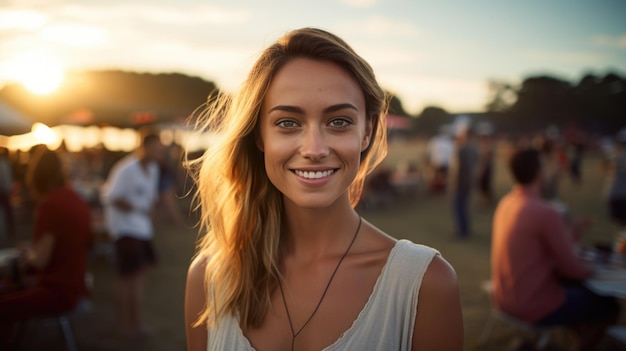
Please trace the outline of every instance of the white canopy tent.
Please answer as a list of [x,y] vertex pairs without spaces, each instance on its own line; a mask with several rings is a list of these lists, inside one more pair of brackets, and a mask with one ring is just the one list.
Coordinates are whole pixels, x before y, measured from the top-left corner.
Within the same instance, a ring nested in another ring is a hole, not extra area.
[[7,136],[27,133],[30,132],[33,122],[27,117],[20,113],[1,101],[0,102],[0,136]]

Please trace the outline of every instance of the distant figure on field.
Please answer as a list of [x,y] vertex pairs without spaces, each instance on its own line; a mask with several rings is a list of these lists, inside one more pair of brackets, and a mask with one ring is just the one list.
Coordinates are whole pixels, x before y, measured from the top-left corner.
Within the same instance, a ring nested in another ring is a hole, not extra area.
[[558,200],[559,181],[561,177],[561,168],[559,164],[558,156],[555,147],[554,141],[550,139],[544,139],[539,147],[538,145],[542,164],[542,173],[541,196],[548,201],[554,201]]
[[474,140],[474,134],[472,129],[468,126],[457,133],[455,163],[454,171],[452,177],[454,184],[453,211],[456,228],[456,236],[463,239],[471,236],[471,222],[469,210],[469,204],[472,191],[475,186],[476,173],[476,169],[478,161],[478,150]]
[[152,220],[152,210],[158,198],[159,167],[157,161],[163,151],[163,147],[157,134],[149,134],[143,137],[141,146],[136,153],[126,156],[113,167],[102,190],[102,202],[105,207],[105,221],[110,234],[115,240],[117,267],[117,273],[115,289],[120,331],[123,335],[130,336],[146,334],[151,331],[143,324],[141,316],[142,293],[146,268],[156,263],[156,256],[152,242],[154,232]]
[[493,205],[494,201],[493,185],[494,160],[495,156],[493,131],[490,124],[483,124],[478,126],[477,130],[478,140],[478,163],[477,168],[478,186],[479,194],[484,205],[489,206]]
[[626,230],[626,129],[623,129],[617,136],[615,142],[615,150],[611,161],[609,164],[609,170],[611,177],[608,198],[608,210],[610,219],[613,221],[620,231]]
[[576,184],[580,184],[583,178],[582,171],[582,167],[583,157],[586,150],[586,136],[583,130],[576,124],[572,123],[566,127],[565,135],[567,144],[569,148],[569,172],[571,180]]
[[430,166],[432,170],[432,175],[430,187],[430,191],[433,193],[445,193],[447,189],[448,177],[448,173],[451,161],[453,157],[454,149],[454,142],[450,135],[449,126],[442,126],[439,131],[439,133],[431,138],[428,144],[428,158]]
[[173,156],[169,154],[173,150],[167,149],[168,152],[164,152],[158,159],[159,169],[159,177],[158,188],[159,192],[158,209],[158,214],[157,218],[161,220],[167,218],[177,225],[182,227],[186,226],[186,221],[178,205],[177,192],[179,188],[178,170],[180,162],[182,162],[181,155],[177,154]]

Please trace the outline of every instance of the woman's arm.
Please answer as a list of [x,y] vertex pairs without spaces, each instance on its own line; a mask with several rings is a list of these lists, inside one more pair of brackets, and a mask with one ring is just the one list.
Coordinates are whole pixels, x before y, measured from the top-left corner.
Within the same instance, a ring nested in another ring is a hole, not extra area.
[[185,298],[185,326],[188,351],[207,351],[207,330],[204,324],[194,327],[194,325],[206,304],[205,281],[205,272],[206,266],[204,258],[196,257],[191,264],[188,271]]
[[424,276],[419,293],[419,300],[412,341],[412,351],[461,351],[463,347],[463,323],[459,292],[456,274],[451,265],[438,254],[433,259]]

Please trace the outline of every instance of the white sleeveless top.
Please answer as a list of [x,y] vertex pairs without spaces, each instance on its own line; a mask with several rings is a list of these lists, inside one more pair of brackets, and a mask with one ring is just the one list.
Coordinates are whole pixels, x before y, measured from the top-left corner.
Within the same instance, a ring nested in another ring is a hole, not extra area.
[[[368,301],[350,328],[343,333],[332,345],[327,347],[322,351],[341,350],[368,351],[389,350],[396,350],[407,351],[411,349],[412,337],[418,302],[418,297],[422,279],[431,261],[439,252],[429,247],[415,244],[407,240],[399,240],[392,249],[372,292]],[[255,351],[241,330],[235,317],[229,315],[222,318],[216,326],[208,330],[208,351],[233,351],[238,350]]]

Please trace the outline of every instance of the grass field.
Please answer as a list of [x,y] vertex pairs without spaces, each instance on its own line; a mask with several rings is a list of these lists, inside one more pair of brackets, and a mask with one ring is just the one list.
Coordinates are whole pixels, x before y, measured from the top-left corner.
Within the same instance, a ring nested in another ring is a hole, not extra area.
[[[361,210],[363,217],[397,238],[404,238],[436,248],[456,269],[460,285],[465,327],[465,350],[508,350],[515,340],[516,333],[503,327],[495,330],[488,345],[478,345],[477,341],[487,317],[489,305],[487,297],[480,289],[480,284],[489,277],[491,219],[494,207],[480,207],[475,195],[471,212],[474,234],[469,240],[459,241],[454,238],[450,201],[447,196],[437,196],[429,195],[424,185],[415,197],[402,200],[385,208]],[[113,268],[104,257],[95,257],[91,263],[91,269],[95,277],[94,306],[92,313],[74,318],[74,328],[80,350],[144,350],[148,351],[185,350],[183,319],[183,300],[186,269],[193,250],[196,233],[194,229],[181,229],[167,223],[160,223],[157,227],[156,244],[160,259],[160,265],[148,275],[145,306],[147,321],[159,331],[149,338],[131,340],[120,338],[116,333],[116,329],[112,290]],[[596,218],[595,225],[585,238],[585,243],[613,241],[614,230],[606,217],[604,209],[604,196],[605,176],[601,171],[600,159],[590,153],[584,162],[583,184],[575,185],[567,179],[563,179],[560,190],[561,198],[575,214],[588,213]],[[63,341],[57,327],[52,325],[31,325],[23,345],[23,350],[64,350]],[[406,141],[392,143],[386,162],[390,167],[398,162],[407,161],[421,164],[423,159],[423,143]],[[496,161],[495,191],[498,198],[512,186],[501,156]],[[23,224],[24,233],[28,233],[28,224]]]

